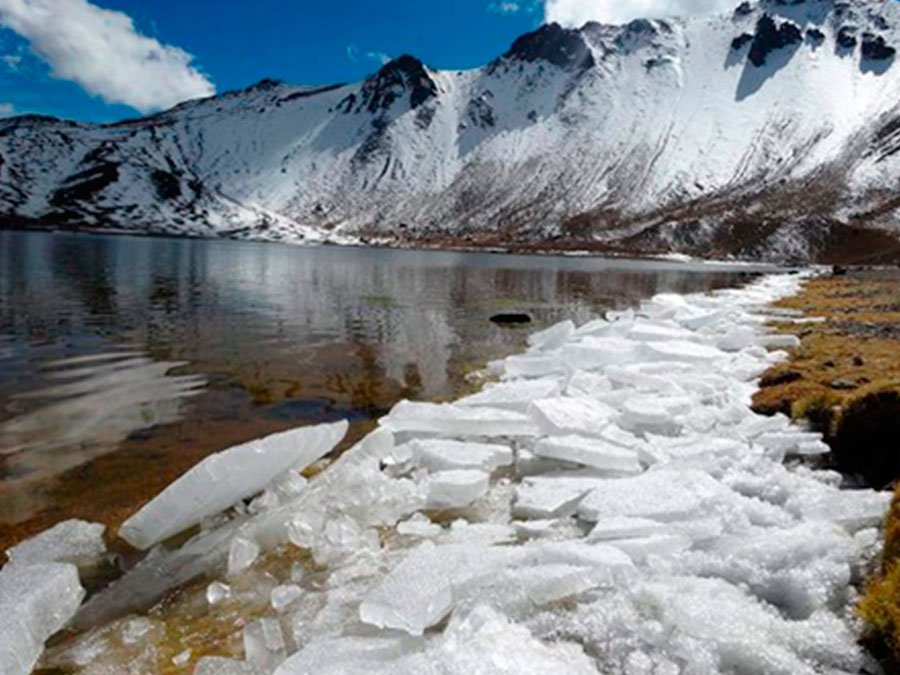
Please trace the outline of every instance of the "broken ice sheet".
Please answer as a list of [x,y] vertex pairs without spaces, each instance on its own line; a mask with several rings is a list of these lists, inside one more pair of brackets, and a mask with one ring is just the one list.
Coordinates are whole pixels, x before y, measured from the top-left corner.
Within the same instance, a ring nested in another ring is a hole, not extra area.
[[[410,456],[415,465],[431,471],[466,469],[478,469],[491,472],[500,467],[512,465],[513,455],[511,448],[506,445],[474,443],[439,439],[416,439],[407,444],[410,451]],[[401,446],[397,452],[403,452]]]
[[346,434],[348,422],[342,422],[305,427],[271,436],[231,448],[206,458],[169,486],[159,495],[122,525],[120,535],[135,547],[144,550],[201,522],[204,518],[225,510],[239,501],[261,492],[274,480],[290,469],[302,469],[320,459],[331,451]]
[[534,453],[539,456],[577,463],[602,471],[623,474],[633,474],[640,473],[641,469],[637,453],[599,438],[588,438],[576,435],[543,438],[535,445]]
[[394,432],[427,433],[449,436],[469,437],[476,436],[530,436],[536,434],[536,427],[527,415],[509,410],[480,406],[472,407],[450,404],[437,404],[402,401],[393,408],[387,417],[379,422]]
[[11,564],[24,565],[45,562],[68,562],[78,565],[87,565],[97,561],[106,551],[103,537],[105,530],[104,525],[77,520],[67,520],[7,550],[7,556]]
[[9,565],[0,572],[0,671],[5,675],[26,675],[32,671],[42,651],[46,640],[65,626],[76,612],[85,594],[79,581],[77,568],[73,564],[61,563],[43,563],[31,565]]

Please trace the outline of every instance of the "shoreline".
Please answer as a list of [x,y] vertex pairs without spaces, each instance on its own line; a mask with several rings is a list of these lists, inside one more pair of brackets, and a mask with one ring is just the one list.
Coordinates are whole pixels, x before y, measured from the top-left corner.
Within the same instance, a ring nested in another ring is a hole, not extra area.
[[[521,650],[534,656],[532,667],[572,673],[588,672],[591,654],[604,654],[604,664],[638,672],[691,666],[708,672],[736,661],[761,673],[813,673],[861,667],[865,657],[856,645],[852,581],[861,578],[876,552],[887,496],[873,492],[840,490],[838,475],[809,468],[795,459],[827,453],[820,436],[789,424],[787,418],[758,416],[748,408],[757,377],[786,354],[765,349],[794,345],[794,340],[764,331],[769,303],[799,290],[799,278],[770,275],[742,289],[697,296],[656,296],[635,311],[613,312],[576,330],[569,321],[532,336],[530,353],[511,356],[492,366],[501,382],[450,405],[401,403],[382,421],[381,428],[335,462],[293,497],[274,493],[254,511],[241,510],[172,551],[143,564],[89,601],[79,616],[122,613],[121,600],[151,578],[189,572],[229,588],[228,598],[207,608],[207,621],[219,614],[261,616],[242,630],[244,653],[266,673],[415,672],[436,660],[462,666],[450,645],[463,645],[486,659]],[[161,672],[191,672],[170,666],[189,642],[159,642]],[[264,584],[272,558],[265,551],[291,552],[297,564]],[[211,597],[197,584],[167,601],[193,606]],[[53,648],[44,664],[63,668],[78,642]],[[185,665],[205,655],[242,656],[223,644],[187,653]],[[126,656],[110,643],[101,660]],[[651,637],[652,625],[670,635],[662,644]],[[284,606],[274,600],[278,591],[295,597]],[[484,642],[495,631],[515,639]],[[610,624],[600,620],[611,613],[626,612]],[[653,617],[634,621],[632,611]],[[594,643],[618,648],[595,651]],[[117,622],[110,636],[128,625]]]

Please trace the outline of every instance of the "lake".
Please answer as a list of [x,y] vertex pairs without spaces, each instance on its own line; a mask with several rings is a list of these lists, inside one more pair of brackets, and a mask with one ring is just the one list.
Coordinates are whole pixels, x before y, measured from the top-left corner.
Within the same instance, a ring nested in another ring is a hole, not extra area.
[[[61,233],[0,231],[0,546],[4,547],[66,518],[79,517],[115,526],[204,456],[240,442],[300,425],[345,418],[352,420],[352,438],[358,438],[400,399],[439,400],[462,394],[472,387],[467,376],[490,360],[522,349],[528,332],[566,318],[582,323],[607,309],[624,308],[658,292],[696,292],[743,283],[754,269],[657,261],[637,261],[332,247],[306,248],[274,244]],[[492,325],[491,315],[508,311],[527,312],[535,321],[526,331]]]

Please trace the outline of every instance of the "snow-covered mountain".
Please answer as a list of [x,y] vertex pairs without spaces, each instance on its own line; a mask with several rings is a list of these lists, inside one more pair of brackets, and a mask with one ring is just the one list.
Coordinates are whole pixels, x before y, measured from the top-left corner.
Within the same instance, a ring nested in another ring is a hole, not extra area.
[[437,73],[409,55],[397,58],[363,83],[314,88],[264,81],[246,90],[188,103],[154,116],[100,127],[31,116],[0,121],[0,224],[111,227],[142,231],[309,241],[346,241],[667,252],[779,259],[900,260],[900,64],[894,63],[900,43],[900,5],[888,0],[763,0],[743,3],[727,16],[635,22],[622,27],[590,23],[575,31],[550,24],[518,39],[504,55],[479,70]]

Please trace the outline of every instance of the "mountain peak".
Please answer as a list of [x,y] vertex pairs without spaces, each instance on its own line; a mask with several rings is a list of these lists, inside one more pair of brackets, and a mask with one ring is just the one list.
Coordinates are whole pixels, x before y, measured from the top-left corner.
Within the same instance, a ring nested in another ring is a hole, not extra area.
[[555,22],[541,26],[537,30],[519,37],[502,57],[508,60],[517,60],[529,62],[545,61],[564,68],[577,69],[586,69],[595,66],[593,55],[579,30],[564,28]]
[[358,109],[363,107],[374,113],[380,110],[385,110],[405,94],[409,95],[410,108],[415,109],[437,95],[438,89],[427,68],[421,60],[408,54],[404,54],[387,63],[374,75],[368,78],[363,85],[361,93],[361,103]]

